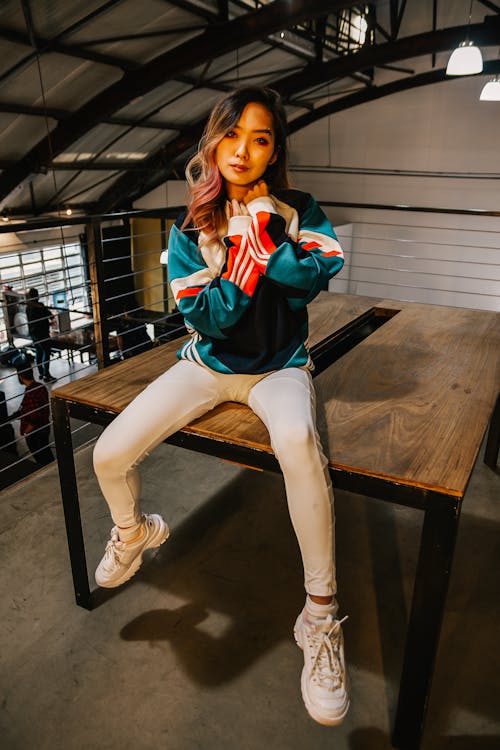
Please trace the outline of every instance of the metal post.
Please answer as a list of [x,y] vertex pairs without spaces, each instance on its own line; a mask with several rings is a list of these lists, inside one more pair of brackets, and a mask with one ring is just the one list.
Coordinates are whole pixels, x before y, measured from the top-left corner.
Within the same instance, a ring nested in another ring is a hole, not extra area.
[[498,459],[500,447],[500,394],[499,394],[492,414],[488,434],[485,452],[484,461],[491,469],[495,469]]
[[425,513],[417,569],[414,586],[412,606],[407,635],[398,704],[392,740],[393,746],[402,750],[417,750],[420,746],[444,611],[458,526],[460,510],[460,498],[450,498],[449,504],[430,504]]
[[53,419],[53,424],[58,466],[69,553],[72,571],[76,603],[87,609],[91,609],[91,595],[88,578],[84,541],[81,520],[70,423],[69,408],[67,401],[57,398],[53,398],[51,403]]
[[96,352],[99,369],[108,366],[110,362],[107,319],[105,313],[105,305],[106,301],[105,294],[103,258],[103,249],[100,222],[94,221],[86,225],[89,270],[91,281],[92,303]]

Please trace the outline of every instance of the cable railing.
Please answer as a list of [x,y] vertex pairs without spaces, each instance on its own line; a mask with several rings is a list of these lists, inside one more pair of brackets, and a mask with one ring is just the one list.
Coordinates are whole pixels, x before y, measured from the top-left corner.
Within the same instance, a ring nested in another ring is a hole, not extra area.
[[[169,291],[166,268],[158,262],[167,242],[169,211],[145,216],[142,211],[120,215],[120,223],[91,218],[78,227],[78,253],[67,254],[62,243],[57,253],[53,232],[50,240],[51,256],[44,260],[43,234],[46,222],[30,223],[29,238],[14,242],[3,242],[0,262],[1,304],[0,313],[0,488],[39,468],[47,459],[47,448],[55,454],[51,419],[43,426],[35,426],[29,434],[21,435],[21,416],[24,424],[34,423],[47,407],[23,408],[27,390],[23,376],[29,375],[35,384],[35,389],[51,389],[169,341],[185,333],[185,328]],[[95,426],[72,419],[72,435],[75,446],[87,445],[95,434]],[[42,308],[35,315],[29,291],[36,287]],[[41,447],[37,444],[49,427],[46,444]],[[22,238],[25,227],[15,226],[16,236]],[[66,304],[54,304],[58,295]],[[145,218],[151,225],[140,224]],[[70,242],[76,246],[74,233]]]
[[[391,206],[384,206],[382,216],[378,207],[363,205],[357,219],[336,227],[337,234],[345,252],[346,262],[342,272],[331,281],[330,290],[386,299],[500,311],[500,212],[490,212],[482,218],[479,228],[476,216],[467,211],[455,211],[456,221],[432,227],[420,208],[413,216],[410,211],[398,222],[392,220]],[[332,214],[329,203],[325,211]]]

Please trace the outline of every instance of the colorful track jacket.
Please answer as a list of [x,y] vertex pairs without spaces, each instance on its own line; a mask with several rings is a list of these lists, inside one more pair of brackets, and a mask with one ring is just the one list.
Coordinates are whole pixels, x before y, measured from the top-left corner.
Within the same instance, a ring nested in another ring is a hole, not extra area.
[[171,287],[178,307],[192,336],[177,354],[179,358],[193,361],[223,373],[263,373],[287,367],[312,367],[307,346],[308,329],[307,304],[322,290],[327,288],[329,279],[343,267],[343,253],[330,223],[311,195],[295,190],[285,190],[271,196],[256,198],[246,206],[250,215],[229,217],[226,235],[221,240],[209,243],[204,236],[189,225],[182,231],[183,214],[172,228],[169,239],[168,264]]

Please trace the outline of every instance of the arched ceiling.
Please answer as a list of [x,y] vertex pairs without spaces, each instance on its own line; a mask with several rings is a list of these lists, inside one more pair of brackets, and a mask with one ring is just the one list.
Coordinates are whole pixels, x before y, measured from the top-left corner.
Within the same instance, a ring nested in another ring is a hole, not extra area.
[[[378,0],[370,4],[328,0],[119,0],[2,0],[0,16],[0,209],[17,218],[50,214],[68,207],[88,213],[130,207],[134,201],[169,178],[182,177],[185,162],[195,147],[210,108],[224,92],[242,84],[269,85],[279,90],[285,99],[291,132],[344,108],[410,88],[445,80],[445,64],[450,53],[467,35],[482,47],[486,73],[499,73],[500,3],[476,0],[469,23],[470,0]],[[360,14],[367,24],[364,42],[357,31]]]

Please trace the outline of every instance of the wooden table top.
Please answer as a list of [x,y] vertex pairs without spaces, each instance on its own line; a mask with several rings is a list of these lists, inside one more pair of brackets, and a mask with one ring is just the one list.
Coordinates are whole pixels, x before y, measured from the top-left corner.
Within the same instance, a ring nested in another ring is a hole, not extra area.
[[[311,346],[372,308],[401,311],[315,378],[318,406],[318,426],[331,466],[360,474],[378,477],[459,497],[463,496],[500,388],[500,313],[408,303],[350,295],[333,295],[325,291],[309,306]],[[52,397],[118,413],[152,380],[175,362],[180,341],[175,341],[53,390]],[[184,431],[272,452],[266,428],[248,407],[227,402],[185,427]]]

